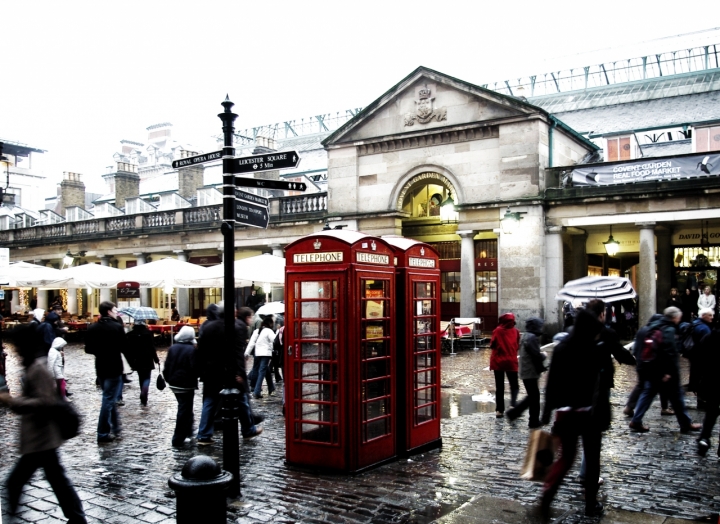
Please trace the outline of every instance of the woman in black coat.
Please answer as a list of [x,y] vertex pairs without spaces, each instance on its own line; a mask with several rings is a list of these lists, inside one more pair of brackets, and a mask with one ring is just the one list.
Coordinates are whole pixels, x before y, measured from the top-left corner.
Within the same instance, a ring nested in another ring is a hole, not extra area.
[[194,393],[198,386],[198,370],[196,362],[196,352],[195,333],[193,328],[189,326],[183,326],[175,337],[176,343],[169,348],[164,367],[164,377],[169,387],[175,394],[178,406],[175,429],[172,439],[172,446],[176,448],[182,448],[186,438],[191,437],[193,433],[193,405]]
[[133,328],[126,336],[132,359],[130,363],[132,368],[137,371],[140,385],[140,400],[142,406],[147,406],[149,388],[152,370],[159,361],[155,348],[153,335],[142,320],[137,320],[134,324]]

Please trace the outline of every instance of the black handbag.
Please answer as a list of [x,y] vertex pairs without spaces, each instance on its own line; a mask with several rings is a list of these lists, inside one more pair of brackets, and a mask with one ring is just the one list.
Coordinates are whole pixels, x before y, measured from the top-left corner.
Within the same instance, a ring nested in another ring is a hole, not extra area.
[[166,382],[161,372],[158,375],[156,382],[156,386],[158,390],[162,391],[166,386]]
[[48,407],[50,418],[58,427],[63,440],[67,440],[76,437],[79,433],[81,422],[81,418],[79,414],[72,404],[66,401],[60,401]]

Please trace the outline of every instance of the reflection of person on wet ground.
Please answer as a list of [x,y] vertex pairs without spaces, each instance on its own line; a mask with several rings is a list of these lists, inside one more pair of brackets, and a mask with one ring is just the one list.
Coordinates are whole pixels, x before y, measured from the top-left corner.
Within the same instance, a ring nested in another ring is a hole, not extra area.
[[499,325],[493,331],[490,345],[491,349],[490,368],[494,373],[496,390],[496,418],[502,418],[505,411],[504,388],[504,376],[507,376],[511,392],[511,407],[515,407],[519,389],[518,382],[518,352],[520,337],[520,333],[515,327],[515,316],[511,313],[506,313],[499,318]]

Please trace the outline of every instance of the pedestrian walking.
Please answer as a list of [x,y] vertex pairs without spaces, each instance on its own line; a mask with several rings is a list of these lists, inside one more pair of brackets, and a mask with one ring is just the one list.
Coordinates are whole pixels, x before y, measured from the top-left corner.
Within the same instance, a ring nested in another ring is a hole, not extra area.
[[[636,360],[637,383],[629,395],[623,411],[624,415],[629,417],[633,417],[637,403],[644,388],[645,382],[653,377],[649,372],[651,366],[642,361],[641,355],[650,325],[663,318],[663,314],[655,314],[650,319],[647,325],[642,328],[638,331],[634,340],[633,349],[633,355]],[[667,388],[664,383],[661,383],[658,392],[660,397],[661,409],[661,416],[669,416],[674,415],[674,411],[669,407],[668,402]]]
[[[268,367],[273,353],[273,343],[275,339],[275,333],[273,329],[274,322],[271,315],[263,318],[262,329],[255,330],[245,351],[245,358],[249,358],[250,354],[254,348],[254,359],[258,361],[258,373],[255,379],[253,395],[256,400],[262,398],[262,388],[263,380],[267,380],[268,393],[271,397],[275,395],[275,388],[272,375],[269,371]],[[255,362],[252,367],[255,368]]]
[[58,402],[56,384],[48,368],[47,352],[41,342],[42,336],[37,330],[37,326],[28,325],[13,331],[12,337],[25,370],[22,382],[23,396],[12,398],[8,392],[0,393],[0,404],[6,405],[21,416],[20,429],[20,450],[21,456],[6,481],[9,514],[14,515],[17,511],[23,488],[38,468],[42,468],[48,481],[69,524],[83,524],[87,522],[82,504],[60,461],[58,449],[63,443],[59,428],[47,415],[47,409]]
[[518,382],[518,351],[520,339],[520,333],[515,327],[515,317],[513,313],[506,313],[499,318],[499,325],[493,331],[490,345],[491,349],[490,364],[490,369],[494,372],[496,389],[496,418],[503,418],[505,410],[504,387],[504,378],[506,375],[510,386],[511,398],[510,406],[515,407],[519,389]]
[[183,326],[175,336],[175,343],[169,348],[164,367],[164,377],[168,386],[174,394],[178,404],[175,428],[172,438],[171,443],[174,448],[183,448],[186,439],[192,436],[194,420],[193,411],[193,402],[195,391],[198,387],[198,369],[197,365],[195,331],[191,326]]
[[538,384],[539,378],[545,370],[545,362],[547,355],[540,350],[539,338],[542,333],[544,320],[531,316],[526,322],[526,332],[521,341],[519,352],[519,377],[523,382],[527,395],[524,399],[506,411],[507,417],[511,420],[518,418],[525,410],[529,408],[529,428],[536,428],[540,426],[540,394]]
[[711,333],[714,314],[714,310],[709,308],[703,308],[698,311],[698,317],[692,324],[692,328],[689,333],[692,338],[692,348],[682,353],[683,356],[689,360],[689,378],[687,388],[687,392],[694,392],[697,396],[697,405],[701,410],[704,406],[704,400],[702,395],[699,391],[699,384],[698,386],[700,372],[698,359],[695,358],[696,354],[695,347],[699,345],[704,338]]
[[[696,344],[693,350],[698,367],[698,391],[705,402],[705,414],[702,429],[697,443],[699,455],[705,456],[712,443],[711,437],[713,429],[720,414],[720,382],[717,377],[720,369],[720,330],[715,329]],[[720,439],[717,454],[720,458]]]
[[589,311],[583,310],[578,313],[573,331],[555,347],[548,377],[542,423],[549,424],[552,410],[556,410],[556,418],[551,431],[561,440],[560,457],[553,465],[544,483],[541,501],[541,512],[547,519],[554,498],[565,476],[572,466],[576,455],[578,437],[582,438],[586,462],[585,489],[585,514],[593,517],[603,512],[603,505],[596,500],[598,488],[602,432],[609,422],[604,419],[610,409],[602,405],[609,402],[609,396],[599,394],[600,375],[605,362],[601,351],[597,350],[597,343],[604,324]]
[[648,326],[648,334],[643,351],[647,349],[654,353],[651,361],[646,360],[644,364],[648,369],[648,376],[646,380],[633,417],[629,425],[630,429],[637,432],[646,432],[650,429],[642,423],[644,415],[662,385],[666,386],[669,400],[679,424],[682,433],[699,430],[701,426],[692,422],[686,410],[682,391],[680,386],[679,353],[676,343],[676,328],[682,318],[682,313],[678,308],[670,307],[664,310],[662,318]]
[[57,391],[60,397],[64,400],[68,400],[66,392],[66,380],[64,374],[64,348],[67,343],[63,338],[57,337],[54,340],[48,353],[48,368],[52,375],[56,383]]
[[123,385],[123,364],[122,355],[129,357],[125,332],[123,328],[116,320],[118,313],[115,304],[109,301],[104,301],[99,305],[100,319],[88,327],[85,342],[85,352],[95,356],[95,367],[102,391],[102,400],[97,429],[97,443],[104,443],[111,442],[116,438],[121,437],[121,426],[117,408],[117,402],[120,396]]
[[203,383],[203,407],[197,435],[198,445],[209,445],[213,443],[214,421],[220,406],[220,392],[224,387],[232,385],[240,390],[239,420],[244,438],[252,438],[262,433],[262,428],[255,425],[259,419],[253,416],[247,397],[248,389],[248,382],[245,366],[244,352],[247,342],[248,332],[247,323],[253,314],[250,308],[241,308],[238,313],[240,322],[235,321],[235,330],[234,351],[232,355],[227,355],[225,348],[224,308],[219,304],[211,304],[207,311],[207,320],[201,327],[198,342],[198,360],[200,372],[200,379]]
[[[140,389],[140,398],[141,406],[147,406],[150,382],[152,371],[155,367],[160,362],[155,348],[153,335],[147,327],[144,320],[136,320],[132,328],[127,334],[127,342],[131,357],[131,366],[138,374]],[[193,341],[194,339],[194,329],[193,331]]]

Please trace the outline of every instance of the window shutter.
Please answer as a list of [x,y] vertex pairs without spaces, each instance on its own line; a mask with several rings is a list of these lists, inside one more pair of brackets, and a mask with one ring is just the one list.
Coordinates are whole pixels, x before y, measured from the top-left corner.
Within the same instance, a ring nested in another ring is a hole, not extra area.
[[619,160],[629,160],[632,158],[631,151],[630,137],[623,137],[619,139]]

